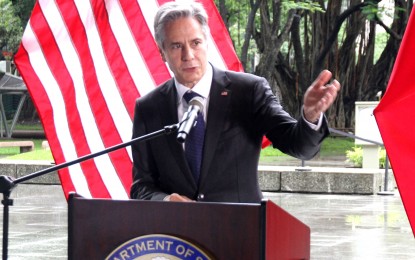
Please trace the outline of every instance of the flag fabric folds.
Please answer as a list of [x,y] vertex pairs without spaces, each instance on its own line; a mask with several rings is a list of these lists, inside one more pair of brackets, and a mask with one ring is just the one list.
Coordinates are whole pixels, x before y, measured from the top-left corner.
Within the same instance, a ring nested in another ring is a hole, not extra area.
[[[136,98],[144,95],[172,76],[169,69],[162,60],[153,37],[153,18],[157,9],[165,0],[40,0],[36,4],[22,39],[22,43],[15,57],[15,62],[29,91],[43,125],[56,164],[67,162],[88,154],[97,152],[117,144],[131,140],[133,112]],[[128,199],[132,176],[132,161],[131,150],[129,147],[59,170],[59,176],[66,198],[72,190],[87,198],[101,198]],[[209,15],[209,25],[211,32],[209,39],[209,61],[221,68],[242,71],[242,67],[235,53],[230,37],[212,0],[201,0]]]
[[415,232],[415,129],[415,108],[414,110],[415,99],[415,14],[412,12],[402,41],[388,85],[386,92],[379,104],[375,109],[374,113],[387,153],[389,157],[395,178],[413,233]]

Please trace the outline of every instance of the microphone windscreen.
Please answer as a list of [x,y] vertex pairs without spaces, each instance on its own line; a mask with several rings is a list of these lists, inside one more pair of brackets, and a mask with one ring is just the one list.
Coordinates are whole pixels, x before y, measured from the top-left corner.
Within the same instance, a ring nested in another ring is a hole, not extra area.
[[193,97],[190,101],[188,102],[189,106],[197,106],[199,107],[199,111],[203,111],[204,107],[203,100],[203,98],[198,96]]

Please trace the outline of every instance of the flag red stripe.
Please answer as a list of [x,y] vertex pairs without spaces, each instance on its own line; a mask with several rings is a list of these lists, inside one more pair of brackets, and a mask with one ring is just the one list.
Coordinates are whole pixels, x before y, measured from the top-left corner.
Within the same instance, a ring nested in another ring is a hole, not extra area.
[[155,87],[159,85],[167,80],[171,77],[169,72],[165,64],[162,60],[157,46],[150,30],[148,26],[154,26],[146,23],[141,9],[137,2],[129,3],[131,2],[121,1],[124,13],[135,39],[141,54],[143,58],[146,62],[148,67],[148,71],[153,78],[155,83]]
[[[35,105],[39,114],[41,120],[44,125],[48,125],[50,127],[45,128],[45,132],[51,147],[55,147],[56,152],[52,154],[54,155],[55,161],[65,161],[65,157],[60,146],[60,142],[57,134],[54,122],[54,110],[51,105],[50,100],[44,88],[43,84],[38,77],[32,65],[32,64],[38,60],[34,60],[31,64],[30,58],[23,45],[22,45],[19,51],[19,55],[16,56],[16,63],[19,68],[19,71],[24,71],[23,77],[26,82],[30,82],[30,88],[28,88],[32,98],[36,100]],[[32,19],[36,19],[36,17],[42,16],[42,13],[40,12],[36,12]],[[68,183],[67,188],[73,191],[74,189],[72,183]],[[69,173],[68,169],[64,169],[60,172]],[[38,8],[38,5],[36,4],[35,8]],[[61,177],[61,180],[66,179]],[[33,44],[31,41],[29,44]],[[65,175],[69,177],[69,174]]]
[[[37,36],[39,43],[45,51],[43,53],[48,64],[53,64],[53,67],[50,67],[53,73],[60,76],[54,76],[59,85],[65,101],[66,111],[66,115],[70,123],[69,128],[76,150],[77,155],[78,157],[91,153],[91,151],[87,145],[87,143],[77,108],[75,95],[74,91],[73,82],[62,59],[59,48],[54,41],[50,41],[55,38],[47,25],[47,21],[40,15],[35,19],[30,20],[33,30]],[[89,186],[93,185],[101,187],[98,189],[90,189],[91,195],[94,197],[108,197],[109,195],[97,169],[93,161],[87,161],[80,165],[84,172]],[[57,160],[56,163],[63,163],[66,159],[63,161]],[[41,13],[39,6],[37,11],[35,7],[35,11]]]
[[[21,46],[18,51],[15,57],[16,63],[20,71],[26,72],[22,76],[25,82],[30,82],[31,86],[28,90],[32,98],[37,101],[34,104],[39,115],[39,117],[43,125],[47,125],[48,127],[44,129],[46,136],[51,147],[55,147],[53,154],[55,161],[64,161],[64,156],[61,149],[55,149],[60,147],[60,143],[56,133],[53,117],[53,110],[47,95],[43,86],[37,75],[34,71],[29,58],[28,54],[23,46]],[[66,196],[68,195],[68,191],[76,191],[69,176],[69,172],[67,168],[61,170],[59,175],[61,182],[67,183],[63,187]]]
[[[109,147],[121,143],[122,141],[112,118],[105,99],[102,93],[100,85],[95,72],[96,68],[88,45],[88,38],[84,30],[84,26],[79,18],[75,19],[74,17],[64,16],[64,19],[68,27],[74,27],[69,29],[75,47],[79,53],[82,49],[84,53],[80,55],[83,72],[89,72],[85,74],[85,86],[91,108],[103,143],[105,147]],[[123,174],[128,170],[131,170],[131,161],[128,154],[125,149],[123,149],[108,155],[123,185],[126,192],[129,190],[131,182],[131,176]],[[60,5],[62,9],[61,14],[72,14],[77,10],[75,5],[67,3],[64,5]],[[106,188],[99,186],[93,189],[100,190]],[[101,172],[101,174],[108,174],[105,172]],[[103,23],[106,21],[100,21]]]
[[[103,198],[107,198],[111,197],[104,182],[103,181],[94,161],[90,160],[81,164],[86,179],[91,192],[92,197]],[[81,119],[78,117],[77,119],[71,120],[70,128],[72,129],[76,124],[78,127],[72,131],[73,141],[78,152],[78,156],[82,156],[91,153],[91,149],[89,148],[87,138],[86,138]],[[70,33],[77,33],[72,35],[72,39],[85,39],[86,37],[82,25],[79,20],[72,17],[71,22],[73,23],[66,23],[69,28]],[[69,86],[64,87],[62,92],[65,93],[70,91],[73,96],[63,96],[67,103],[71,102],[71,106],[67,110],[69,115],[76,113],[77,107],[73,84]],[[60,5],[61,9],[61,14],[67,14],[74,13],[75,7],[73,4],[68,2],[66,5]],[[60,86],[65,86],[65,82],[72,80],[69,78],[64,81],[60,82]],[[64,61],[59,62],[55,61],[56,64],[64,65]],[[70,26],[75,26],[78,30],[71,30]],[[81,57],[88,57],[87,53],[82,53]],[[86,76],[85,79],[91,79],[90,77]],[[62,19],[67,18],[63,15]],[[60,75],[57,80],[61,79]],[[85,85],[89,85],[87,81]],[[89,70],[84,70],[84,72]],[[83,50],[89,49],[87,48]]]
[[[112,28],[116,27],[117,25],[110,26],[108,14],[103,1],[94,1],[92,8],[101,38],[106,40],[102,41],[104,49],[112,74],[115,79],[121,96],[126,108],[130,115],[130,121],[133,117],[135,101],[139,94],[137,90],[134,86],[134,82],[130,74],[122,55],[121,51],[112,31]],[[121,149],[108,154],[112,162],[127,194],[130,188],[131,182],[131,174],[124,174],[131,171],[132,164],[126,149]],[[107,147],[121,143],[123,140],[117,135],[116,126],[112,129],[104,124],[104,127],[100,129],[106,147]],[[107,143],[107,137],[111,135],[112,133],[116,141],[113,143]],[[107,104],[110,101],[106,100]],[[113,117],[118,115],[112,115]]]
[[160,6],[168,2],[175,1],[173,0],[157,0],[159,6]]
[[133,118],[135,100],[139,95],[139,94],[136,88],[130,86],[135,86],[134,82],[130,74],[121,52],[120,48],[112,31],[106,7],[104,1],[91,1],[92,9],[94,13],[96,24],[101,38],[106,40],[101,42],[106,56],[113,76],[116,81],[120,94],[131,119]]

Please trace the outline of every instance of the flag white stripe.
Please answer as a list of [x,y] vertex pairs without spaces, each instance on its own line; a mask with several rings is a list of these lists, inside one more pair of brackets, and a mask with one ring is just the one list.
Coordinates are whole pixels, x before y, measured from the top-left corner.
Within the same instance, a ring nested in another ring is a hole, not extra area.
[[[103,150],[105,147],[100,136],[93,113],[90,106],[83,79],[84,77],[80,60],[78,55],[73,45],[66,27],[58,9],[53,0],[51,3],[45,5],[41,2],[40,5],[46,18],[61,52],[65,65],[69,72],[74,83],[74,87],[77,105],[86,139],[91,151],[96,152]],[[94,159],[95,163],[106,186],[112,197],[119,198],[126,198],[128,197],[114,167],[108,155],[103,155]],[[66,158],[70,160],[76,159],[78,157],[76,154],[74,158]]]
[[209,35],[208,40],[208,53],[209,61],[215,66],[224,70],[228,69],[227,68],[227,66],[222,57],[221,54],[211,35]]
[[[41,7],[59,48],[66,67],[73,81],[75,97],[81,121],[87,140],[89,147],[94,146],[100,149],[104,148],[102,141],[99,137],[99,131],[95,123],[95,119],[89,103],[88,97],[85,89],[84,80],[83,82],[84,77],[80,60],[71,40],[70,36],[63,21],[62,21],[60,13],[57,7],[54,3],[54,1],[50,1],[49,5],[43,2],[39,2]],[[66,159],[72,160],[77,158],[76,154],[75,157]]]
[[[125,129],[132,129],[132,122],[130,117],[118,90],[116,83],[113,77],[107,61],[106,57],[102,48],[102,43],[98,32],[91,5],[89,1],[77,0],[75,4],[77,8],[88,37],[88,43],[92,58],[96,67],[96,73],[99,84],[107,106],[115,125],[117,131],[121,138],[122,142],[125,142],[131,140],[131,132]],[[97,167],[106,186],[112,198],[121,199],[128,199],[128,195],[126,192],[108,155],[103,155],[95,159]],[[94,146],[90,148],[93,153],[101,150],[105,147],[96,147]],[[127,148],[127,152],[131,161],[132,159],[131,150]]]
[[139,4],[148,27],[150,30],[154,38],[154,17],[159,7],[157,1],[141,0],[137,0],[138,4]]
[[[53,109],[53,114],[56,132],[62,148],[65,159],[68,158],[76,158],[76,150],[73,143],[69,129],[68,122],[66,115],[65,103],[60,90],[59,86],[51,72],[43,54],[40,46],[29,22],[22,40],[22,44],[27,51],[29,56],[30,62],[33,68],[43,85]],[[69,173],[77,192],[83,196],[88,198],[92,197],[87,183],[85,177],[79,164],[68,167]]]
[[110,25],[115,36],[122,53],[124,59],[126,63],[131,76],[133,79],[138,90],[140,95],[144,95],[153,90],[156,84],[150,74],[151,73],[141,73],[145,71],[149,71],[146,63],[144,60],[131,32],[130,28],[127,22],[119,4],[119,1],[115,0],[106,0],[105,2],[109,17]]
[[[141,8],[147,24],[151,31],[154,38],[154,17],[159,7],[156,1],[141,0],[137,0],[140,5]],[[208,44],[208,53],[209,61],[214,65],[219,68],[223,69],[227,69],[227,66],[223,59],[221,54],[216,44],[215,43],[211,34],[209,34],[207,38]],[[170,71],[170,75],[173,76],[172,72],[169,70]],[[166,67],[168,68],[167,64]]]
[[90,3],[89,1],[81,0],[76,0],[75,3],[82,21],[86,30],[89,48],[91,52],[92,58],[96,67],[95,70],[101,90],[112,118],[119,134],[123,142],[129,141],[131,138],[131,133],[124,130],[128,129],[132,129],[132,122],[130,117],[118,90],[117,85],[114,79],[104,52],[102,42],[96,26],[96,24]]
[[[139,4],[143,14],[145,20],[150,31],[154,39],[154,33],[155,35],[154,28],[154,17],[156,13],[159,8],[159,6],[156,0],[152,1],[144,0],[136,0]],[[167,64],[168,63],[164,63],[164,65],[169,72],[170,76],[173,77],[174,75]]]

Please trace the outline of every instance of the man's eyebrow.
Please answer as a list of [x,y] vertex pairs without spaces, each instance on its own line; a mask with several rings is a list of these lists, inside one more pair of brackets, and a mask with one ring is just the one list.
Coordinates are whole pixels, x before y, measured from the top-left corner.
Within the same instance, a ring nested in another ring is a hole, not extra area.
[[182,44],[182,42],[178,41],[172,41],[174,42],[169,42],[167,46],[172,46],[180,44]]

